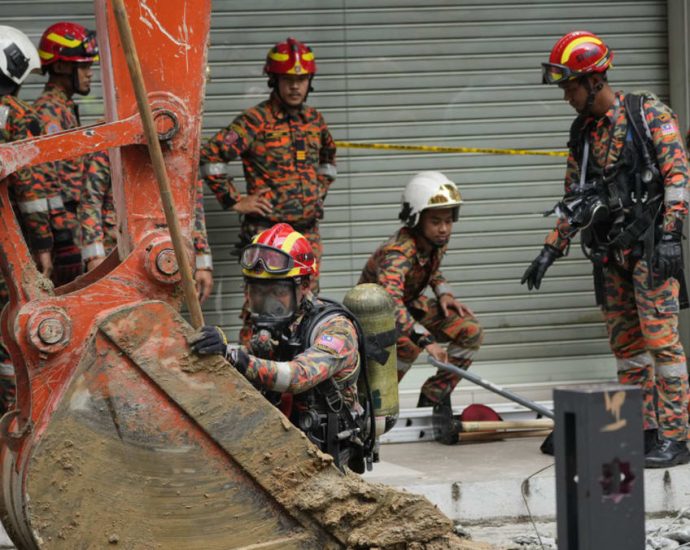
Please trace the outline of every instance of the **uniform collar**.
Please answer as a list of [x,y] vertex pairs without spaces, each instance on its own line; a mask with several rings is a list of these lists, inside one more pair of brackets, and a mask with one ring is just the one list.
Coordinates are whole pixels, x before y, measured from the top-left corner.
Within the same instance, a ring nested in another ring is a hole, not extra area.
[[47,82],[45,86],[45,91],[50,92],[54,95],[60,96],[61,99],[66,103],[73,103],[73,101],[67,94],[63,88],[51,82]]
[[614,124],[618,114],[620,107],[623,103],[623,92],[617,91],[615,95],[614,103],[604,115],[601,119],[605,121],[610,125]]

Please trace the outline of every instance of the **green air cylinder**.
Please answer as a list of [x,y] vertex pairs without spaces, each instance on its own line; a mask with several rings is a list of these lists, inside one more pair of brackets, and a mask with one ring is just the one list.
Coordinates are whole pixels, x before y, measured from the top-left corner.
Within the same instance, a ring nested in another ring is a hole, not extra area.
[[398,381],[397,374],[395,305],[392,299],[380,285],[369,283],[357,285],[346,294],[343,303],[359,320],[367,340],[367,374],[371,391],[376,422],[376,433],[377,437],[391,429],[396,423],[399,413]]

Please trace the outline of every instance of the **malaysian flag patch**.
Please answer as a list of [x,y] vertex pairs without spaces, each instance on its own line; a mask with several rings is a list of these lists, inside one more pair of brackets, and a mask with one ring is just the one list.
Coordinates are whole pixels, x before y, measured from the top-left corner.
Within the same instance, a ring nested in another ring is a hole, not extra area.
[[661,127],[662,135],[667,136],[676,134],[677,132],[676,126],[674,122],[667,122],[669,123],[662,124]]
[[345,345],[345,341],[337,337],[328,334],[324,334],[314,343],[319,347],[331,349],[337,353],[340,353],[344,346]]

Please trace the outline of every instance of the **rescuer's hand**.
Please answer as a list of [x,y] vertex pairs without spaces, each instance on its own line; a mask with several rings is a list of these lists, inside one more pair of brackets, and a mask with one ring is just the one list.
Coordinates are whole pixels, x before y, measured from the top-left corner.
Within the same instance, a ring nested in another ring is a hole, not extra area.
[[213,274],[211,270],[207,269],[197,269],[194,274],[194,280],[199,300],[202,304],[210,297],[213,287]]
[[427,353],[439,362],[448,363],[448,356],[446,351],[443,346],[436,342],[433,342],[424,348]]
[[264,217],[268,217],[272,212],[272,206],[270,202],[260,195],[248,195],[241,197],[233,207],[233,210],[240,214],[251,214]]
[[563,255],[561,251],[550,245],[544,245],[543,249],[526,270],[521,280],[521,284],[527,283],[529,290],[535,289],[539,289],[541,282],[546,271],[555,260]]
[[201,355],[217,354],[226,356],[228,345],[227,339],[220,327],[205,325],[190,337],[189,342],[193,351]]
[[236,345],[231,345],[227,347],[227,351],[226,358],[235,369],[243,375],[246,373],[249,362],[249,356],[240,346]]
[[653,259],[653,267],[657,280],[664,281],[669,278],[678,276],[683,268],[681,233],[664,233],[656,247]]
[[34,257],[39,270],[45,277],[50,278],[53,270],[53,266],[52,253],[49,249],[45,251],[40,251],[36,252]]
[[443,313],[444,317],[448,317],[453,309],[460,317],[464,317],[467,315],[474,315],[471,309],[452,296],[451,294],[443,294],[439,299],[439,305]]

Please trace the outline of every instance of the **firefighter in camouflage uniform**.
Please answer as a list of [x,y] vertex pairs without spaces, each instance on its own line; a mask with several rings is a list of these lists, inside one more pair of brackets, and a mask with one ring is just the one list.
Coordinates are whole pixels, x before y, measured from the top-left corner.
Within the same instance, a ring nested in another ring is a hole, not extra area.
[[[441,362],[449,362],[463,369],[468,369],[483,339],[482,328],[471,310],[456,299],[452,289],[440,271],[442,259],[447,250],[453,224],[457,220],[462,199],[456,185],[440,172],[420,172],[410,180],[403,193],[403,206],[399,217],[405,225],[373,253],[365,265],[358,283],[375,283],[381,285],[392,297],[396,305],[396,322],[399,335],[397,345],[399,381],[403,378],[423,350]],[[418,407],[434,407],[434,432],[436,440],[447,445],[458,442],[458,423],[452,418],[451,393],[459,381],[458,375],[440,370],[422,385]],[[428,286],[437,298],[431,299],[423,294]],[[446,351],[440,344],[449,343]]]
[[548,63],[543,64],[543,82],[557,85],[563,90],[564,98],[579,113],[571,129],[563,200],[554,209],[560,216],[555,229],[548,235],[542,251],[527,269],[522,279],[529,289],[539,288],[546,269],[558,258],[566,254],[571,240],[579,230],[583,250],[594,266],[595,292],[606,322],[611,348],[617,360],[618,379],[621,383],[640,386],[642,390],[646,467],[668,467],[689,462],[690,456],[686,442],[688,435],[688,377],[685,354],[678,334],[678,313],[681,304],[686,301],[682,252],[682,227],[688,211],[688,161],[675,114],[651,93],[627,94],[612,91],[607,81],[607,72],[614,55],[600,38],[584,30],[567,33],[554,45]]
[[[8,177],[9,193],[29,248],[41,272],[49,277],[53,269],[52,253],[53,247],[53,230],[65,222],[64,210],[51,166],[42,165],[28,169],[22,169]],[[42,132],[39,117],[31,106],[17,97],[20,87],[30,73],[40,68],[38,52],[26,35],[17,29],[0,25],[0,119],[2,143],[40,136]],[[0,343],[0,415],[10,408],[14,401],[14,371],[7,352]],[[0,311],[9,300],[7,285],[0,274]]]
[[[35,102],[34,106],[41,119],[45,133],[51,134],[81,126],[78,107],[72,98],[74,94],[89,95],[91,87],[92,64],[99,59],[95,33],[76,23],[60,22],[46,28],[38,45],[42,71],[50,76],[43,92]],[[70,282],[83,271],[80,249],[80,239],[77,212],[82,190],[85,184],[90,154],[79,157],[58,161],[54,164],[71,230],[55,234],[55,251],[53,281],[58,286]]]
[[[220,327],[204,326],[191,339],[192,348],[199,354],[223,354],[230,363],[277,405],[281,394],[293,395],[291,409],[283,411],[323,451],[332,454],[338,466],[349,464],[354,470],[361,466],[361,440],[365,431],[363,408],[359,401],[357,385],[361,362],[359,334],[353,320],[342,306],[332,303],[327,304],[318,299],[310,290],[310,278],[317,275],[318,269],[314,252],[306,238],[287,224],[280,223],[262,232],[243,250],[240,261],[247,288],[248,301],[254,332],[248,347],[229,345]],[[348,429],[354,432],[347,440],[341,437]],[[335,433],[327,428],[334,425],[339,426]],[[328,422],[331,415],[337,422]]]
[[[323,216],[323,205],[329,188],[336,176],[335,156],[336,148],[323,116],[315,109],[305,104],[316,70],[314,55],[307,46],[293,38],[289,38],[284,42],[276,44],[268,53],[264,68],[272,93],[268,99],[241,114],[226,128],[218,132],[201,148],[200,171],[209,188],[213,191],[223,208],[232,209],[243,216],[240,233],[240,248],[249,243],[254,235],[278,222],[289,223],[310,241],[319,265],[322,254],[319,221]],[[240,194],[228,173],[227,163],[241,157],[246,184],[246,195]],[[318,276],[312,277],[312,290],[318,294]],[[245,324],[242,334],[243,342],[249,337]],[[247,320],[246,304],[242,317]]]
[[[99,265],[117,244],[117,222],[113,199],[113,192],[110,174],[110,163],[108,155],[104,150],[91,155],[88,161],[86,179],[77,212],[81,228],[82,247],[81,252],[86,271],[90,271]],[[212,258],[206,230],[202,182],[198,179],[195,197],[195,218],[192,236],[195,253],[195,268],[194,277],[200,301],[203,303],[210,295],[213,287]]]

